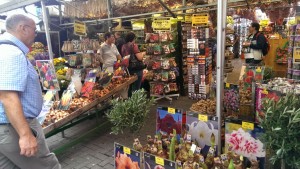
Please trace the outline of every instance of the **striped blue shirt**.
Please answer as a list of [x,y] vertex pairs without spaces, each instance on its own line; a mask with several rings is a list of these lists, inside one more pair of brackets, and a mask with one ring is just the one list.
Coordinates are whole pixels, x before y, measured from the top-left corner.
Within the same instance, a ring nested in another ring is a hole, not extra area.
[[[29,51],[28,47],[25,46],[25,44],[12,35],[8,33],[4,33],[0,38],[2,40],[10,40],[20,48],[17,48],[16,46],[4,44],[0,45],[0,90],[5,90],[18,91],[24,114],[25,118],[33,118],[38,116],[41,111],[43,102],[42,93],[38,75],[36,71],[30,62],[23,53],[27,54]],[[9,123],[5,112],[2,104],[0,101],[0,123]]]

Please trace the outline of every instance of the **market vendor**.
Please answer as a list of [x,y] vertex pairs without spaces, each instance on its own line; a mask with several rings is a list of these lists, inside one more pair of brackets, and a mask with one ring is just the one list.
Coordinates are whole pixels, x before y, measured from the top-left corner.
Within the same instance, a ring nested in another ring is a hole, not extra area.
[[104,34],[104,37],[105,41],[100,47],[100,48],[97,53],[99,53],[99,59],[102,64],[103,62],[103,70],[105,70],[110,73],[113,73],[113,67],[114,63],[118,60],[121,60],[122,58],[115,44],[115,38],[113,34],[109,32],[108,32]]
[[42,93],[38,74],[26,56],[30,48],[34,41],[36,33],[36,25],[34,21],[28,17],[20,14],[16,14],[7,18],[6,23],[6,32],[1,37],[2,44],[0,46],[1,55],[0,60],[0,168],[3,169],[13,168],[32,169],[60,169],[61,167],[55,155],[49,151],[45,138],[43,130],[37,119],[42,109],[43,101]]

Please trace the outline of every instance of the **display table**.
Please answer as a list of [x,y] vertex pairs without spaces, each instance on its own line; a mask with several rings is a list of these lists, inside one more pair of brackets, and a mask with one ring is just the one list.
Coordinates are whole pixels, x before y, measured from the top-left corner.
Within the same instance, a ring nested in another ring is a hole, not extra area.
[[270,49],[264,61],[266,66],[269,67],[273,68],[273,70],[275,74],[276,77],[286,77],[287,73],[287,62],[286,64],[276,63],[276,49],[279,47],[281,47],[289,40],[285,39],[269,39],[270,47]]
[[62,119],[54,123],[52,123],[44,128],[44,134],[46,135],[54,130],[59,128],[65,125],[74,119],[78,117],[96,106],[101,103],[105,101],[109,98],[116,94],[120,93],[122,90],[137,80],[137,76],[132,76],[125,82],[123,84],[119,85],[104,96],[99,98],[95,100],[89,104],[75,111],[65,118]]

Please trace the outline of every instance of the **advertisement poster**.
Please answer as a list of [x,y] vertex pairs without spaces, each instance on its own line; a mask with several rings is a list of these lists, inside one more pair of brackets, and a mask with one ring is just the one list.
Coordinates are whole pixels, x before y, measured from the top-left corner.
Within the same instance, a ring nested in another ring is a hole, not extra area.
[[144,153],[145,169],[174,169],[178,168],[176,167],[176,163],[159,157],[152,155],[148,153]]
[[218,140],[221,138],[218,138],[218,131],[219,133],[218,125],[218,121],[217,117],[213,116],[202,115],[198,113],[188,112],[187,111],[186,118],[186,124],[185,133],[191,135],[191,139],[201,148],[201,154],[205,156],[207,155],[209,150],[212,145],[214,146],[215,150],[218,150]]
[[37,60],[36,63],[40,78],[40,80],[44,90],[60,90],[59,84],[57,79],[56,76],[55,69],[51,61],[49,60]]
[[260,167],[258,167],[262,169],[264,168],[264,164],[266,153],[265,148],[261,140],[259,140],[260,136],[263,132],[263,129],[258,126],[257,124],[240,120],[226,119],[225,124],[225,151],[232,151],[239,155],[242,155],[243,157],[247,157],[248,160],[258,160],[259,162]]
[[114,148],[115,165],[115,169],[141,169],[141,153],[129,148],[124,146],[117,143],[114,144],[115,150]]
[[181,136],[182,130],[183,114],[181,110],[173,108],[167,107],[159,107],[157,110],[156,130],[156,133],[160,133],[164,135],[168,135],[171,133],[173,133],[173,129],[177,130],[176,131],[177,137],[179,141],[180,137],[180,134]]

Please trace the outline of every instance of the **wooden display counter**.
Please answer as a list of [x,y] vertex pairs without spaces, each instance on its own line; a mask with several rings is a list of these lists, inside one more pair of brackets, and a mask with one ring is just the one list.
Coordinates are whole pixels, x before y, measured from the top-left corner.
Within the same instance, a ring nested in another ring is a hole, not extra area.
[[275,74],[276,77],[286,77],[287,73],[287,63],[285,64],[280,63],[276,63],[276,49],[279,47],[283,47],[283,45],[289,40],[285,39],[269,39],[270,46],[270,50],[267,55],[264,61],[265,62],[265,66],[273,68],[273,70]]
[[65,125],[74,119],[88,111],[96,106],[101,103],[105,101],[114,95],[119,93],[125,88],[137,80],[137,76],[131,76],[127,81],[120,85],[115,88],[108,93],[104,96],[97,99],[93,101],[89,104],[81,108],[76,110],[66,117],[54,123],[52,123],[44,128],[44,133],[45,135],[53,131],[54,130],[59,128]]

